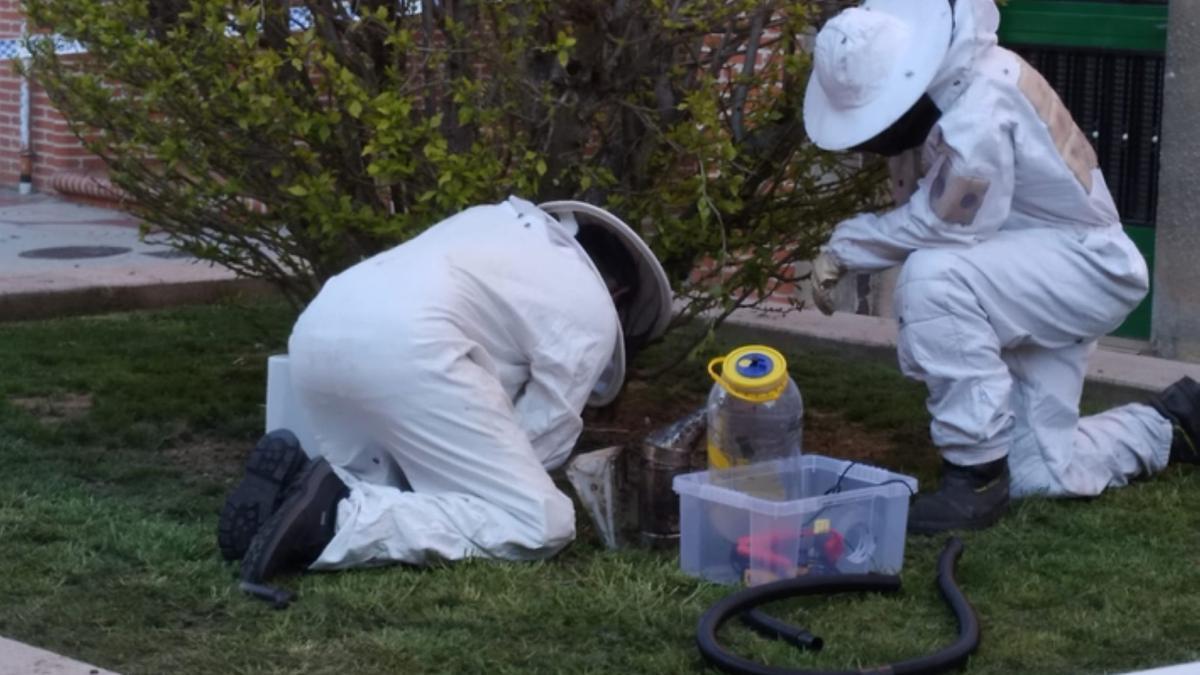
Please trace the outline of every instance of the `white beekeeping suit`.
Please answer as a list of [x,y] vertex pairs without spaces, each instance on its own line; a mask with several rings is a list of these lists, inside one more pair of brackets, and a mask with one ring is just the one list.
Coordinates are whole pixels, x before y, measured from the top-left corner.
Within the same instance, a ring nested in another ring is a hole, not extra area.
[[923,174],[903,205],[882,214],[862,214],[839,224],[814,268],[826,287],[844,271],[873,272],[904,263],[895,296],[895,315],[900,325],[898,350],[902,372],[928,384],[933,439],[951,466],[984,465],[1008,457],[1013,494],[1089,496],[1166,466],[1172,437],[1171,424],[1147,405],[1130,405],[1080,420],[1078,409],[1087,360],[1098,338],[1116,328],[1148,291],[1148,272],[1143,258],[1125,234],[1091,146],[1046,81],[1018,55],[997,45],[999,14],[993,0],[871,0],[832,19],[818,38],[815,72],[806,100],[806,125],[816,144],[834,151],[858,146],[900,118],[922,92],[941,112],[921,148]]
[[[308,454],[325,458],[350,489],[337,508],[336,533],[311,567],[320,569],[483,556],[526,560],[549,556],[574,539],[575,518],[571,500],[556,487],[546,472],[565,462],[582,428],[580,414],[586,403],[607,403],[618,393],[624,377],[623,328],[656,337],[669,317],[669,288],[661,268],[629,228],[604,211],[577,202],[536,206],[515,197],[499,204],[472,208],[436,225],[409,242],[359,264],[330,280],[296,323],[289,344],[292,377],[300,403],[309,415],[317,445]],[[645,255],[636,262],[651,273],[630,316],[619,316],[602,274],[576,238],[579,227],[610,228]]]

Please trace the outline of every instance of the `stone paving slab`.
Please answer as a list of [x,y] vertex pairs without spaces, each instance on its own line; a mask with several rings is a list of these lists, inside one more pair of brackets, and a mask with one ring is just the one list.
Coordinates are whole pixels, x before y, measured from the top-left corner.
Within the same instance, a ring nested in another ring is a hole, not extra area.
[[29,225],[38,224],[91,224],[114,225],[137,228],[141,222],[133,216],[118,210],[69,202],[57,195],[40,193],[21,196],[14,191],[0,189],[0,222]]
[[97,223],[48,223],[26,224],[5,222],[5,209],[0,208],[0,282],[5,292],[20,292],[119,283],[130,283],[143,278],[152,282],[178,277],[188,280],[206,280],[236,277],[231,271],[184,256],[151,235],[143,241],[136,227]]
[[1127,673],[1124,675],[1200,675],[1200,661],[1184,664],[1182,664],[1149,670]]
[[116,673],[106,670],[15,641],[0,637],[0,675],[117,675]]
[[161,235],[140,236],[140,221],[121,211],[66,202],[52,195],[20,196],[10,192],[0,192],[0,320],[18,320],[209,302],[229,296],[270,294],[270,287],[265,283],[238,278],[231,270],[192,258],[169,247]]

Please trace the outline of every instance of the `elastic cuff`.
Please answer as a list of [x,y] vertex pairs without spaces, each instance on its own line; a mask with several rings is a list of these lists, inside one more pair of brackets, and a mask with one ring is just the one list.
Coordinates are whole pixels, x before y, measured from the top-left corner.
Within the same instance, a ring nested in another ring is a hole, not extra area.
[[939,449],[945,461],[958,466],[972,466],[989,463],[1004,458],[1008,455],[1008,444],[988,448],[959,446]]
[[818,252],[827,256],[840,272],[844,274],[849,270],[844,260],[832,249],[833,243],[831,239],[831,241],[822,246],[818,250]]
[[[1144,421],[1149,430],[1154,442],[1152,450],[1155,462],[1151,469],[1156,471],[1166,467],[1169,462],[1170,452],[1178,425],[1174,419],[1157,406],[1150,404],[1131,404],[1130,408],[1134,410],[1142,409],[1145,413]],[[1180,428],[1180,432],[1190,443],[1190,439]]]

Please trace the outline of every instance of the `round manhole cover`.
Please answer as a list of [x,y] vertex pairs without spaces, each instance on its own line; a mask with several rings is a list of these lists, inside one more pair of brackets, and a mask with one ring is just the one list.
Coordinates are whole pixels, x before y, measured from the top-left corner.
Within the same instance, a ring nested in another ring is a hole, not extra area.
[[44,259],[67,260],[98,258],[114,256],[130,252],[132,249],[125,247],[103,246],[66,246],[35,249],[21,252],[18,256],[23,258]]
[[191,258],[195,257],[192,254],[186,251],[171,249],[173,250],[168,250],[145,252],[144,255],[162,259],[170,259]]

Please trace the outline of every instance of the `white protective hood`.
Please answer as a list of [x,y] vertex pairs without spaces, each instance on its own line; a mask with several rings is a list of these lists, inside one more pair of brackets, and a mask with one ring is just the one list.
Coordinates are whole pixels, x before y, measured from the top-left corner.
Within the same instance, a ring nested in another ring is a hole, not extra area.
[[977,60],[989,49],[998,43],[997,33],[1000,20],[1000,14],[994,0],[957,0],[954,5],[953,24],[950,46],[928,89],[929,94],[942,111],[947,110],[961,92],[966,90],[966,84]]
[[803,114],[806,132],[816,145],[827,150],[844,150],[858,145],[881,133],[908,111],[927,90],[945,56],[951,37],[951,9],[947,0],[867,0],[861,6],[848,8],[829,20],[818,33],[814,48],[813,72],[806,89]]
[[541,204],[537,207],[562,223],[573,233],[577,233],[580,225],[598,226],[615,236],[623,245],[637,266],[639,288],[629,315],[624,320],[611,363],[604,371],[588,402],[588,406],[601,406],[609,404],[617,397],[624,383],[626,362],[625,336],[641,336],[650,341],[663,334],[672,316],[672,293],[668,278],[660,263],[649,247],[631,227],[608,211],[587,203],[576,201],[556,201]]
[[[974,65],[979,57],[996,44],[1000,15],[994,0],[955,0],[952,27],[943,23],[947,0],[866,0],[861,8],[886,13],[899,19],[913,33],[907,47],[901,40],[890,46],[874,39],[859,53],[899,51],[889,57],[872,53],[863,64],[854,64],[853,55],[840,47],[853,44],[854,28],[862,23],[852,17],[860,8],[850,8],[829,21],[817,38],[817,62],[806,93],[804,114],[806,129],[815,143],[828,150],[843,150],[862,143],[885,129],[903,115],[924,92],[928,92],[940,109],[945,111],[965,89]],[[879,90],[870,100],[854,107],[838,100],[849,92],[860,98],[872,90]],[[868,65],[890,59],[896,62],[888,70],[886,84],[872,81],[872,77],[881,78],[880,70]],[[949,48],[938,46],[946,44],[948,32]]]

